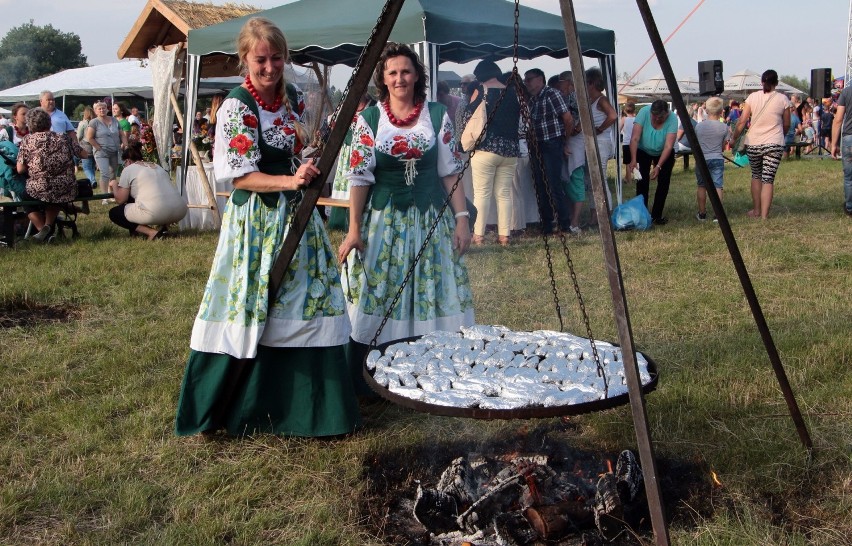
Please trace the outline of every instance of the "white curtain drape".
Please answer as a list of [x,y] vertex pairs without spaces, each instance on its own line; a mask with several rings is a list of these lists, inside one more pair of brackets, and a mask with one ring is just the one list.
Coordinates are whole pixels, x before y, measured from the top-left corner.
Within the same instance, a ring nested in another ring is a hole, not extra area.
[[148,57],[152,77],[154,108],[154,114],[151,123],[161,165],[165,170],[170,171],[170,160],[173,137],[172,133],[174,112],[169,95],[174,92],[176,94],[180,84],[179,72],[181,65],[178,55],[180,51],[179,46],[168,50],[159,45],[154,49],[149,50]]

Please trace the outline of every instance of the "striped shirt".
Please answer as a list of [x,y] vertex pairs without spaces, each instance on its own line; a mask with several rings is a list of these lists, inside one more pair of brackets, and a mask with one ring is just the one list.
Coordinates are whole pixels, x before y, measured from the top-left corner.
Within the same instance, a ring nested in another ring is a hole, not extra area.
[[538,141],[544,141],[564,137],[565,129],[562,117],[564,113],[569,111],[569,107],[562,95],[555,89],[545,86],[537,96],[531,98],[531,112],[532,124]]

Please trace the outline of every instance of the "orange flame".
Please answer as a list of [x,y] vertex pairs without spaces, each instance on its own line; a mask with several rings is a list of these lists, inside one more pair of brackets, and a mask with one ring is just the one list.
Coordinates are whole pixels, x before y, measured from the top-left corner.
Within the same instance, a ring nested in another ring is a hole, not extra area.
[[716,472],[711,470],[711,476],[713,483],[716,487],[721,487],[722,485],[721,481],[720,481]]

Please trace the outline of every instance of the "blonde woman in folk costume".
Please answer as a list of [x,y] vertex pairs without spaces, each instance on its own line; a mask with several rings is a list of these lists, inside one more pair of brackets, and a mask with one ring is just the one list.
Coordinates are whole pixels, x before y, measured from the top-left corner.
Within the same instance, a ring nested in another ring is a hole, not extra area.
[[269,20],[253,17],[243,26],[237,42],[240,61],[246,73],[245,82],[230,93],[217,113],[214,164],[217,179],[231,178],[235,189],[225,208],[219,242],[190,343],[192,350],[187,364],[176,419],[176,434],[210,433],[223,427],[232,436],[262,432],[300,436],[327,436],[351,433],[360,421],[352,381],[345,361],[344,344],[349,340],[350,328],[335,257],[318,213],[314,211],[277,295],[269,296],[269,273],[289,228],[290,199],[320,173],[311,160],[299,163],[298,156],[304,144],[298,125],[305,106],[301,91],[283,79],[288,52],[285,35]]

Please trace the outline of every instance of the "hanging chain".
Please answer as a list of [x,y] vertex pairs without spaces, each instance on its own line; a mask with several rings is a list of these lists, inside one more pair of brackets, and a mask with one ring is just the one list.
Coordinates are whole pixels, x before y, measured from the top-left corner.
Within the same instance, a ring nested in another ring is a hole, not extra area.
[[[329,124],[332,126],[336,121],[344,101],[347,96],[354,81],[354,77],[363,63],[366,53],[370,50],[378,29],[386,16],[390,5],[390,1],[386,1],[366,43],[359,56],[354,67],[351,75],[343,91],[341,98],[331,115]],[[298,189],[295,194],[288,202],[288,230],[292,228],[295,217],[295,212],[301,202],[304,195],[304,191]],[[318,145],[318,151],[321,153],[324,147],[325,142],[320,138]]]
[[[516,87],[516,93],[519,99],[523,124],[527,131],[528,153],[534,154],[537,165],[544,166],[531,120],[531,116],[526,98],[526,90],[521,83],[522,81],[518,68],[519,27],[520,7],[519,1],[515,0],[514,24],[513,61],[513,82]],[[559,324],[560,331],[564,330],[564,326],[556,281],[553,266],[552,253],[547,235],[542,234],[542,239],[545,251],[548,271],[552,295]],[[538,184],[532,183],[538,211],[542,210],[542,197],[539,193]],[[545,189],[548,183],[545,170],[541,168]],[[556,207],[551,196],[548,191],[551,209],[555,211]]]
[[[520,2],[515,0],[515,10],[513,56],[513,76],[521,105],[521,111],[527,131],[528,148],[531,154],[534,152],[542,177],[543,186],[555,218],[559,219],[552,192],[545,191],[550,187],[534,128],[531,122],[529,108],[524,94],[521,89],[521,81],[517,66],[518,61]],[[603,379],[604,385],[604,397],[608,396],[608,381],[598,352],[582,294],[565,234],[559,229],[559,236],[568,267],[573,286],[591,348],[593,357],[597,370],[597,375]],[[547,235],[542,233],[542,238],[545,249],[552,293],[561,332],[564,327],[554,273],[551,252]],[[539,193],[538,185],[534,183],[533,186],[538,208],[541,212],[541,197]]]

